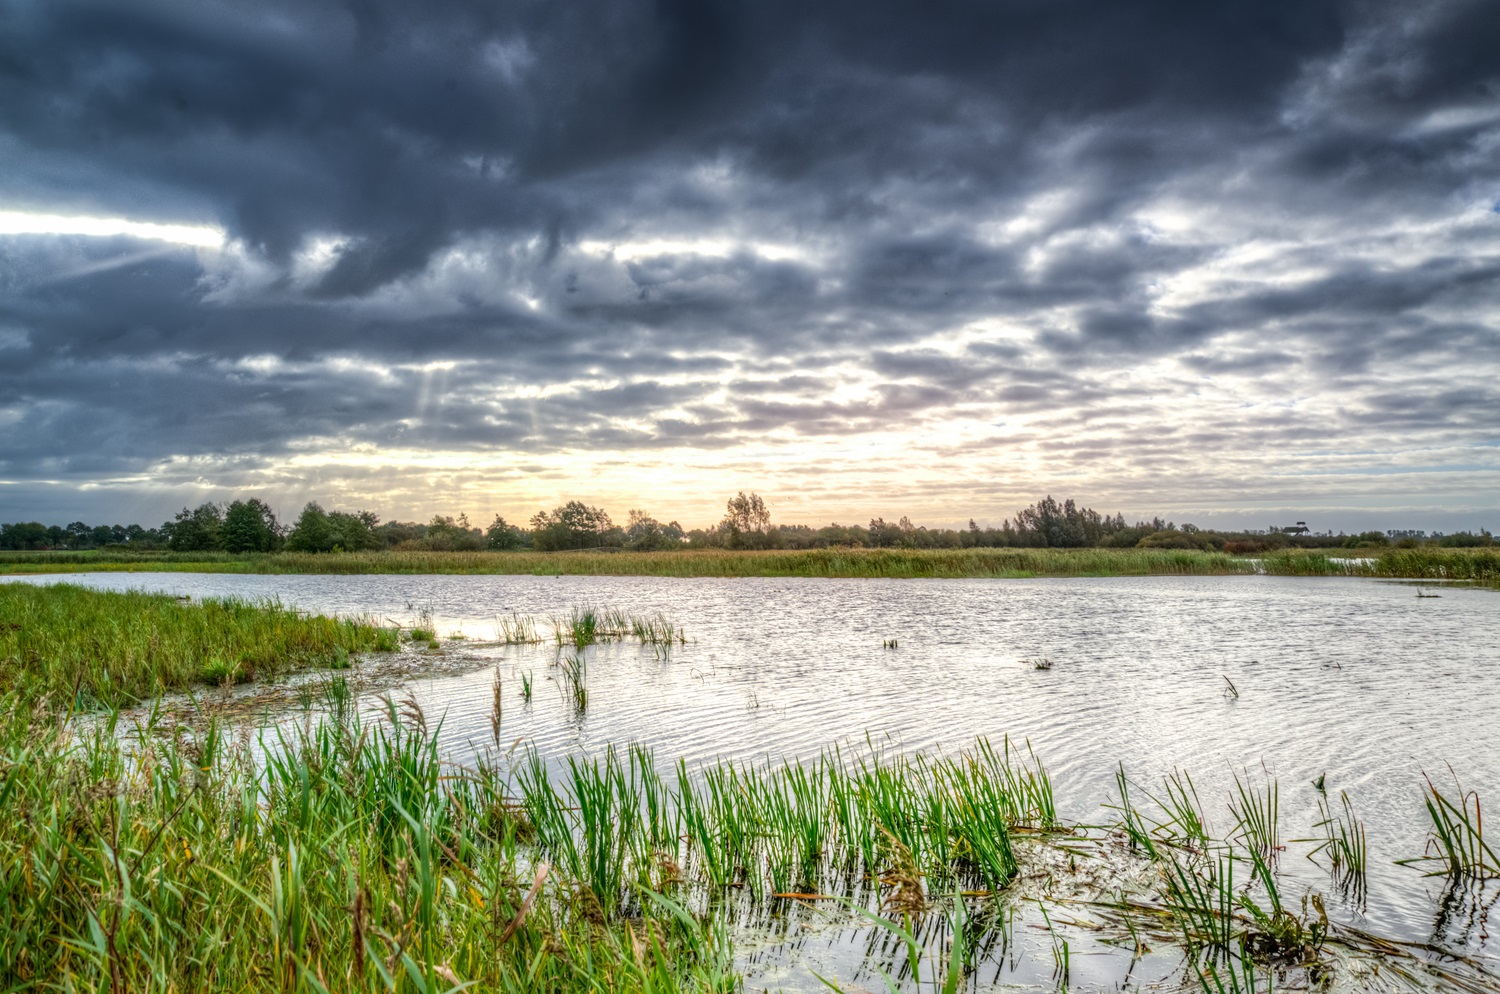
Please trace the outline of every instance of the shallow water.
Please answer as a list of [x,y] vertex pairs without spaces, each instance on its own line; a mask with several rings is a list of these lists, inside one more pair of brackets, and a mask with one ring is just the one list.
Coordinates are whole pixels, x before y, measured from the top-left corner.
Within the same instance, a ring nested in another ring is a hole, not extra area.
[[[1215,830],[1227,834],[1233,777],[1279,781],[1283,838],[1316,835],[1316,777],[1325,773],[1331,797],[1347,790],[1369,834],[1370,879],[1364,905],[1330,898],[1332,917],[1393,937],[1496,955],[1483,918],[1491,893],[1455,904],[1440,882],[1392,862],[1422,854],[1426,833],[1422,774],[1500,798],[1500,597],[1492,590],[1443,586],[1440,597],[1418,597],[1412,585],[1360,579],[1245,576],[980,580],[698,579],[496,576],[271,576],[103,573],[26,579],[207,596],[272,596],[310,611],[364,614],[410,624],[420,608],[430,608],[441,636],[461,631],[468,641],[447,643],[477,660],[471,672],[415,681],[408,689],[429,715],[444,715],[444,744],[458,760],[490,745],[491,688],[497,666],[507,692],[502,737],[532,743],[547,756],[600,752],[610,743],[637,741],[653,746],[660,761],[811,757],[833,744],[863,745],[867,736],[904,750],[957,750],[979,737],[1027,739],[1053,776],[1061,817],[1082,823],[1110,821],[1116,766],[1149,788],[1174,768],[1190,771]],[[474,645],[495,638],[500,615],[559,616],[575,605],[662,614],[684,627],[690,641],[663,659],[632,643],[598,646],[588,656],[589,707],[580,715],[551,676],[556,648]],[[1334,892],[1326,870],[1303,858],[1308,846],[1292,844],[1281,860],[1284,893]],[[520,674],[535,673],[534,700],[522,704]]]

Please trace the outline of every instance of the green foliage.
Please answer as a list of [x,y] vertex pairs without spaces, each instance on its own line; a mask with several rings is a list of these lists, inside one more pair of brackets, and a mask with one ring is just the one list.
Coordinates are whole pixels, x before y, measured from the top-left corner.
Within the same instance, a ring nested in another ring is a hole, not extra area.
[[17,522],[0,525],[0,548],[11,550],[29,550],[45,548],[50,545],[48,527],[39,522]]
[[163,525],[162,529],[168,547],[173,551],[184,552],[213,550],[222,548],[221,532],[224,521],[222,508],[216,503],[205,503],[194,509],[184,508],[175,516],[174,520]]
[[436,551],[477,551],[486,547],[485,535],[478,529],[471,527],[466,514],[460,514],[457,518],[441,516],[435,516],[427,526],[425,540],[426,548]]
[[728,993],[738,987],[723,929],[697,920],[668,896],[645,895],[633,922],[580,915],[574,882],[521,846],[531,830],[494,773],[477,769],[456,775],[439,761],[435,736],[418,710],[393,708],[390,726],[362,724],[356,713],[281,738],[260,762],[228,743],[215,725],[188,736],[147,734],[133,747],[107,722],[95,733],[76,737],[10,698],[0,698],[0,768],[6,772],[0,796],[0,988],[7,990],[373,992],[452,992],[470,985],[507,994],[615,991],[660,994],[681,989]]
[[315,502],[310,502],[305,507],[286,540],[285,547],[288,551],[319,553],[336,551],[353,552],[375,549],[379,546],[373,531],[379,519],[369,511],[354,513],[328,512]]
[[0,584],[0,684],[30,698],[46,697],[54,707],[130,704],[165,691],[186,689],[203,682],[241,681],[284,673],[300,667],[335,665],[343,655],[375,647],[378,629],[364,622],[303,615],[273,601],[257,603],[235,599],[185,603],[170,595],[96,591],[64,584],[38,586],[26,583]]
[[509,551],[522,548],[529,544],[529,536],[517,527],[509,524],[498,514],[485,532],[485,547],[491,550],[502,551]]
[[829,549],[737,551],[717,549],[689,549],[654,552],[533,551],[459,553],[394,550],[331,557],[286,551],[263,556],[232,557],[222,553],[173,554],[120,551],[73,553],[0,553],[0,572],[23,573],[130,570],[312,574],[555,574],[588,575],[893,577],[990,577],[1247,574],[1257,572],[1257,563],[1225,554],[1183,550],[994,548],[944,549]]
[[233,501],[226,509],[220,536],[220,546],[229,553],[270,552],[280,544],[280,532],[276,517],[268,505],[257,499]]
[[1456,800],[1444,794],[1427,777],[1424,800],[1431,824],[1427,850],[1420,859],[1401,861],[1407,865],[1425,862],[1436,863],[1447,876],[1456,879],[1463,878],[1486,879],[1500,877],[1500,859],[1484,838],[1482,830],[1482,806],[1478,794],[1473,791],[1465,791],[1455,778]]
[[1097,544],[1106,534],[1105,519],[1090,508],[1079,508],[1071,498],[1060,504],[1050,495],[1018,513],[1016,520],[1017,530],[1038,536],[1040,545],[1059,548],[1092,546]]

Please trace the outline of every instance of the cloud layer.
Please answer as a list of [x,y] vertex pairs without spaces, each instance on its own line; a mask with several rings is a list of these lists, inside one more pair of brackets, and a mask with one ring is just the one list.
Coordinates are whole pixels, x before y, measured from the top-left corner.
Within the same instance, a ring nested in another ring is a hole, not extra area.
[[0,208],[220,228],[222,248],[71,235],[0,236],[0,516],[129,517],[248,487],[286,503],[312,496],[400,516],[463,508],[519,515],[570,496],[711,520],[734,489],[767,492],[778,517],[819,521],[898,509],[933,522],[1007,513],[1049,489],[1102,506],[1259,526],[1294,508],[1339,527],[1363,513],[1459,528],[1500,519],[1500,56],[1500,9],[1492,3],[1143,3],[737,4],[706,2],[77,3],[55,0],[0,7]]

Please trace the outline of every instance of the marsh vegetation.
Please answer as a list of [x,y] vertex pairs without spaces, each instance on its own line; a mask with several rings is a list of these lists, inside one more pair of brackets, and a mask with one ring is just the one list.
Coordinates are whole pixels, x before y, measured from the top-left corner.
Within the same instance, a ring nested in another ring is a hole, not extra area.
[[1194,575],[1356,576],[1500,582],[1500,553],[1492,549],[1448,549],[1424,547],[1349,554],[1312,550],[1282,550],[1252,556],[1184,549],[924,549],[692,550],[653,552],[459,552],[379,551],[321,554],[287,552],[260,554],[127,552],[0,552],[0,573],[27,574],[102,571],[204,572],[329,575],[390,574],[529,575],[623,575],[677,577],[1028,578],[1035,577]]
[[[1407,806],[1426,812],[1420,832],[1400,834],[1401,870],[1371,839],[1400,813],[1346,776],[1289,789],[1284,779],[1244,768],[1211,796],[1184,771],[1139,777],[1118,766],[1105,810],[1065,817],[1056,779],[1026,742],[980,736],[949,747],[912,748],[875,738],[772,760],[767,732],[784,722],[785,684],[766,683],[742,718],[758,745],[710,760],[614,737],[591,750],[555,750],[531,732],[541,721],[605,729],[626,685],[644,683],[656,725],[671,720],[661,691],[676,675],[707,706],[719,677],[707,662],[746,627],[713,628],[665,609],[600,607],[578,599],[563,611],[514,608],[489,614],[494,639],[471,617],[454,640],[455,619],[411,593],[401,635],[482,661],[471,685],[487,745],[459,756],[440,712],[403,693],[382,702],[354,692],[351,671],[331,669],[291,715],[260,730],[216,719],[212,694],[185,727],[145,711],[66,717],[82,699],[41,680],[11,683],[0,747],[0,880],[11,912],[0,938],[0,978],[8,989],[448,991],[472,983],[482,990],[735,990],[774,986],[917,990],[1097,986],[1101,961],[1119,964],[1129,985],[1137,959],[1169,990],[1365,989],[1375,976],[1399,977],[1406,989],[1486,990],[1497,983],[1486,958],[1465,945],[1375,937],[1362,923],[1367,892],[1392,872],[1435,881],[1444,902],[1482,919],[1498,863],[1483,831],[1480,795],[1441,778],[1410,780]],[[90,592],[62,586],[27,592],[0,607],[53,598],[76,646],[110,643],[127,605],[144,616],[167,607],[215,619],[208,601]],[[1008,656],[1007,679],[1041,697],[1085,692],[1089,660],[1058,646]],[[879,629],[864,628],[870,663],[919,686],[932,634],[886,609]],[[293,647],[297,619],[354,632],[348,645],[297,657],[303,665],[355,665],[396,627],[308,617],[278,604],[229,603],[261,612]],[[1270,689],[1259,670],[1231,667],[1241,700],[1224,698],[1225,675],[1209,670],[1198,711],[1248,716]],[[776,602],[731,584],[752,617],[776,610]],[[39,657],[17,654],[5,661],[18,674]],[[559,692],[534,696],[534,681],[551,679]],[[81,593],[111,607],[89,613]],[[1316,859],[1321,880],[1296,866]],[[1288,798],[1316,792],[1316,808]]]
[[307,667],[347,668],[353,653],[395,649],[394,633],[367,621],[305,615],[274,600],[214,599],[198,602],[163,594],[99,591],[63,584],[44,587],[13,583],[0,585],[0,684],[30,697],[45,697],[61,705],[85,708],[132,704],[169,691],[277,676]]

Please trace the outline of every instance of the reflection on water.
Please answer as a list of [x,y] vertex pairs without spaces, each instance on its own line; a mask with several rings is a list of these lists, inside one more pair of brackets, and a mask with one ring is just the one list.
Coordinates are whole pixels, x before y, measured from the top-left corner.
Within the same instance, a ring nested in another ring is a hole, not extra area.
[[[274,596],[308,610],[368,615],[408,624],[423,609],[432,611],[440,634],[467,637],[447,645],[476,663],[472,671],[415,682],[408,689],[430,716],[442,715],[444,744],[458,760],[489,744],[492,685],[498,671],[504,695],[503,740],[530,742],[547,757],[601,753],[609,743],[641,742],[663,760],[811,758],[827,746],[878,740],[908,750],[955,751],[981,737],[1027,739],[1053,775],[1061,817],[1084,822],[1109,821],[1117,766],[1145,785],[1176,769],[1189,769],[1216,833],[1228,834],[1233,774],[1279,780],[1283,838],[1314,836],[1319,796],[1311,782],[1324,775],[1330,797],[1347,790],[1368,831],[1370,874],[1367,898],[1338,897],[1336,883],[1293,842],[1281,860],[1284,893],[1313,889],[1329,894],[1334,919],[1405,939],[1493,954],[1486,923],[1496,888],[1450,887],[1392,862],[1422,854],[1426,832],[1421,773],[1450,784],[1448,766],[1483,798],[1500,797],[1499,599],[1487,589],[1448,588],[1441,598],[1416,597],[1412,586],[1359,579],[1238,576],[1008,580],[675,579],[620,577],[430,576],[243,576],[200,574],[90,574],[62,579],[99,587],[136,587],[202,596]],[[555,646],[488,646],[511,613],[549,619],[578,606],[605,606],[640,615],[661,613],[683,627],[690,641],[665,655],[631,642],[597,646],[587,652],[587,707],[580,712],[562,684]],[[796,920],[810,947],[826,933]],[[527,676],[535,681],[530,702],[520,696]]]

